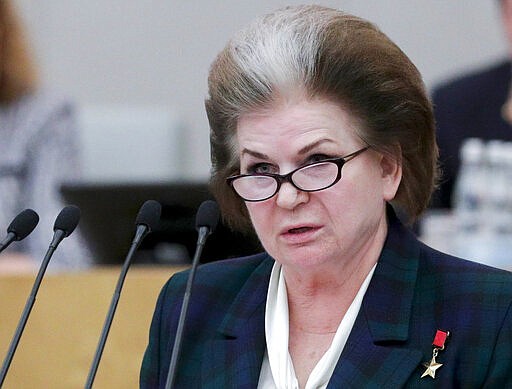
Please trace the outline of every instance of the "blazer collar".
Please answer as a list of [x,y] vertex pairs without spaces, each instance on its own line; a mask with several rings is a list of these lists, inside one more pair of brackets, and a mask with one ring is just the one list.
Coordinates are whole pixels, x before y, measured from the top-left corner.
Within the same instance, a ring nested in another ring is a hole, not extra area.
[[400,222],[392,210],[388,208],[388,219],[389,223],[388,234],[374,274],[364,298],[361,309],[327,388],[348,387],[364,387],[372,384],[384,387],[402,387],[409,377],[420,365],[424,357],[421,351],[408,346],[410,322],[417,275],[420,250],[419,242]]
[[417,276],[420,250],[418,242],[411,232],[404,227],[391,210],[388,214],[389,225],[387,238],[379,259],[375,272],[363,302],[362,309],[367,319],[370,331],[375,342],[400,341],[406,341],[409,336],[409,324]]
[[203,357],[202,382],[202,387],[249,388],[257,387],[262,362],[266,348],[265,335],[265,307],[267,292],[271,271],[274,261],[268,254],[247,280],[231,305],[217,332],[218,336],[208,342],[205,346]]
[[265,306],[271,270],[275,261],[268,255],[251,275],[237,295],[219,328],[219,332],[231,337],[245,336],[244,326],[244,322],[253,318]]

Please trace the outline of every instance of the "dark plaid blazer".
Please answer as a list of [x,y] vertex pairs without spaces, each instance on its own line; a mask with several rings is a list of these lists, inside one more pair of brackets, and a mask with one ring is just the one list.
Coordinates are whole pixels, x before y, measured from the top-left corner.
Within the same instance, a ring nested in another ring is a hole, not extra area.
[[[387,240],[353,328],[327,388],[512,388],[512,273],[502,271],[445,255],[422,244],[392,215]],[[265,349],[264,319],[266,295],[273,259],[264,253],[255,256],[217,262],[199,267],[191,297],[175,388],[256,388]],[[186,281],[187,271],[172,277],[159,296],[150,331],[149,343],[141,366],[140,388],[164,388]],[[420,378],[426,368],[421,364],[432,359],[432,342],[437,329],[448,330],[451,334],[444,351],[440,351],[436,360],[444,365],[436,371],[436,378]]]

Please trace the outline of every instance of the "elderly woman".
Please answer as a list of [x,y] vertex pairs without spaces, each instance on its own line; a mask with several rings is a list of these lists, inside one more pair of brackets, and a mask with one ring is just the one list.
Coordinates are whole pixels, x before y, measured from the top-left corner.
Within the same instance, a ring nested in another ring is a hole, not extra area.
[[[212,188],[227,222],[238,228],[254,228],[265,250],[263,254],[214,263],[198,268],[174,387],[185,388],[232,388],[459,387],[504,387],[512,385],[512,274],[445,255],[421,244],[399,219],[412,223],[427,205],[437,179],[437,153],[432,109],[419,73],[404,53],[371,23],[336,10],[316,6],[288,7],[259,19],[230,41],[211,66],[206,107],[210,123],[213,167]],[[174,275],[161,292],[150,331],[150,339],[141,370],[141,388],[153,388],[165,386],[187,274]]]

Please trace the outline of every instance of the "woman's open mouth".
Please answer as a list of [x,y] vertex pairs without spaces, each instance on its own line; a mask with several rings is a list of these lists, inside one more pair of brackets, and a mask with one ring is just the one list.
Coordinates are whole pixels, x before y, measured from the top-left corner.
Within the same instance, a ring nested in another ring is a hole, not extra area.
[[289,232],[287,233],[296,234],[302,233],[308,231],[312,229],[312,227],[300,227],[298,228],[293,228],[287,231]]
[[287,243],[296,244],[301,244],[306,243],[314,238],[316,234],[320,229],[322,227],[316,226],[299,226],[290,228],[284,230],[281,236]]

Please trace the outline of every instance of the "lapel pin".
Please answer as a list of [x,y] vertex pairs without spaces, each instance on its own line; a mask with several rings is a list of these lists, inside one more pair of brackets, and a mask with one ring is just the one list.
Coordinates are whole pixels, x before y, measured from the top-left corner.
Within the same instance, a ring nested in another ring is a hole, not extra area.
[[438,352],[444,350],[446,341],[450,334],[450,332],[448,331],[437,330],[432,345],[434,346],[432,359],[428,362],[424,362],[423,365],[426,368],[425,372],[420,376],[423,378],[429,376],[434,380],[436,372],[443,364],[436,361],[436,357],[438,356]]

